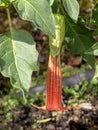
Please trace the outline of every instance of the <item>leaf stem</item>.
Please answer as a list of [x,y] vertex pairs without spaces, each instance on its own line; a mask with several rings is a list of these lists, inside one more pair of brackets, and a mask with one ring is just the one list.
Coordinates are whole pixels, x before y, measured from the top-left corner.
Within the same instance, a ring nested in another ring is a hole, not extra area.
[[11,18],[10,11],[9,7],[6,8],[8,19],[10,32],[11,38],[12,36],[12,27]]

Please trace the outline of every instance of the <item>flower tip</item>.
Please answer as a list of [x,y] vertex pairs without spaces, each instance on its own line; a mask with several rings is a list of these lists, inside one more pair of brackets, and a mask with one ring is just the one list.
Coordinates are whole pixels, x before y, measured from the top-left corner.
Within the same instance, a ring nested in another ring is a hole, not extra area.
[[50,108],[49,106],[49,108],[45,106],[37,106],[33,104],[32,105],[33,107],[39,109],[39,110],[43,110],[54,111],[52,110],[59,111],[70,110],[72,108],[70,107],[72,106],[68,105],[64,107],[58,107],[56,108],[52,107]]

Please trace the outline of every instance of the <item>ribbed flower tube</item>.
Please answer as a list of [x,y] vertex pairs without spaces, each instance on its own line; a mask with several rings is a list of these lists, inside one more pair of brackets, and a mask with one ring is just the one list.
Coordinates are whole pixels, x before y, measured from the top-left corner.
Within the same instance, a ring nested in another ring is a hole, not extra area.
[[54,57],[50,54],[49,58],[48,67],[47,81],[46,86],[46,109],[49,110],[63,110],[67,109],[67,107],[63,107],[61,103],[62,99],[62,83],[61,74],[60,59],[60,55],[59,55],[55,57]]

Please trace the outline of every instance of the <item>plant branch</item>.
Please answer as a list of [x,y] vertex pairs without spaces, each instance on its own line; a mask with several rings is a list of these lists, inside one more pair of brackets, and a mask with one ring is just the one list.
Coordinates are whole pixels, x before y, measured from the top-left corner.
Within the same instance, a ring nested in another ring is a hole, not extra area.
[[8,6],[6,9],[8,18],[9,26],[11,36],[12,38],[12,26],[11,19],[10,10]]

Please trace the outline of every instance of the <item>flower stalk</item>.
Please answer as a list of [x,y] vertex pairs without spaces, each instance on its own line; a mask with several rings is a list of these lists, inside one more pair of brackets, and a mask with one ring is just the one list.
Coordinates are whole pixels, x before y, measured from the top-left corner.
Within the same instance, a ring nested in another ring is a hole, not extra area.
[[9,7],[6,7],[7,14],[8,18],[9,26],[11,38],[12,38],[12,25],[11,20],[10,11]]

